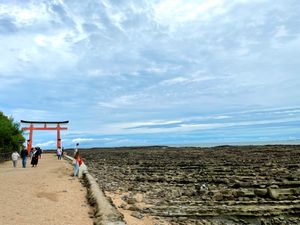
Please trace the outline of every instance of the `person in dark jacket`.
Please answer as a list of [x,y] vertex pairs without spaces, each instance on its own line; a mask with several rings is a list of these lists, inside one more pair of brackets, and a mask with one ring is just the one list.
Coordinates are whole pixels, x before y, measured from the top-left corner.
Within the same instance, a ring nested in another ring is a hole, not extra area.
[[22,148],[20,155],[21,155],[22,161],[22,167],[25,168],[26,168],[26,164],[28,156],[28,151],[24,148]]
[[40,160],[41,158],[41,156],[43,152],[41,148],[39,147],[35,148],[37,149],[37,153]]
[[37,149],[34,149],[33,152],[31,160],[31,163],[32,167],[36,167],[38,163],[39,155]]

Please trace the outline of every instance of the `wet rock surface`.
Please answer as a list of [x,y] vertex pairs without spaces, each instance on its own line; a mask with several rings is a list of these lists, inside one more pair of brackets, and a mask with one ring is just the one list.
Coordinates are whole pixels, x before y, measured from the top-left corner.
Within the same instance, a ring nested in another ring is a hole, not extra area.
[[[245,146],[241,147],[225,146],[210,148],[186,148],[152,147],[104,149],[96,149],[81,151],[81,155],[103,190],[108,192],[121,194],[124,202],[122,207],[132,211],[135,217],[140,218],[147,214],[167,220],[172,224],[290,224],[300,224],[300,146],[294,145],[272,145],[268,146]],[[139,199],[134,197],[140,195]]]

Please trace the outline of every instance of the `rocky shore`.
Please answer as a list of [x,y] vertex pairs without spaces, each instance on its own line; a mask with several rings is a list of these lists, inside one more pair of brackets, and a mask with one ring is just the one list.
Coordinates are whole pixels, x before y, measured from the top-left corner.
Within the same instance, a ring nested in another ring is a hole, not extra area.
[[134,217],[142,220],[145,216],[153,216],[161,224],[212,224],[216,225],[227,224],[257,224],[261,225],[274,224],[300,224],[300,145],[270,145],[266,146],[224,146],[209,148],[187,148],[153,147],[102,149],[95,149],[80,151],[91,172],[98,181],[101,188],[109,195],[119,195],[121,200],[116,206]]

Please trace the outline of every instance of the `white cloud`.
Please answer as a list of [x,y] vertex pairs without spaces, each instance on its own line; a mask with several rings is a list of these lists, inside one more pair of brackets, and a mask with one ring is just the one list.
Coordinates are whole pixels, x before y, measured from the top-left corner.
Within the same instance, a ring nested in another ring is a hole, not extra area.
[[212,118],[217,119],[221,119],[219,120],[223,119],[227,119],[231,118],[231,116],[223,115],[218,115],[220,116],[215,116]]
[[[183,132],[189,132],[202,130],[206,130],[222,128],[229,128],[239,126],[254,126],[261,125],[276,124],[286,122],[292,122],[300,119],[300,117],[296,117],[298,118],[275,119],[263,120],[252,120],[245,122],[233,122],[213,123],[215,122],[209,123],[187,123],[185,124],[184,122],[180,124],[176,127],[162,127],[158,128],[149,126],[150,125],[144,124],[141,128],[133,126],[132,127],[131,132],[134,133],[161,133],[178,132],[182,133]],[[135,123],[131,124],[134,125]]]
[[285,26],[281,25],[281,27],[280,25],[275,35],[276,38],[279,38],[286,37],[288,34],[286,29]]
[[99,69],[92,69],[88,71],[87,70],[87,75],[90,77],[96,77],[94,78],[105,75],[105,72],[103,70]]
[[25,5],[20,6],[16,4],[2,4],[0,8],[0,15],[5,15],[6,13],[10,13],[8,14],[13,17],[16,25],[21,28],[25,26],[33,25],[35,23],[41,23],[50,20],[51,16],[47,13],[45,5],[41,4],[28,3],[25,7]]
[[185,23],[201,19],[206,19],[210,18],[213,14],[218,13],[218,14],[222,12],[224,1],[220,0],[206,0],[202,1],[192,0],[164,0],[157,3],[154,7],[155,17],[159,23],[170,25]]
[[65,43],[64,38],[65,38],[65,34],[60,34],[56,36],[47,36],[39,34],[34,39],[34,40],[38,46],[50,48],[58,49],[62,48]]
[[146,95],[142,94],[133,94],[131,95],[123,95],[116,97],[112,98],[111,100],[106,102],[102,101],[103,102],[98,102],[97,105],[101,107],[112,108],[117,108],[124,107],[128,106],[137,105],[140,101]]
[[51,112],[49,112],[44,110],[25,108],[16,108],[12,110],[11,114],[14,115],[15,119],[18,120],[23,120],[36,121],[40,121],[38,120],[44,121],[51,116]]
[[36,147],[46,148],[47,147],[52,147],[57,144],[56,143],[55,141],[46,141],[48,142],[43,142],[35,144]]
[[94,142],[111,142],[116,140],[118,139],[111,138],[107,138],[103,137],[105,138],[76,138],[71,140],[72,143],[77,143],[81,144],[82,143],[84,144]]
[[166,125],[180,123],[183,121],[179,120],[154,120],[152,121],[147,121],[135,122],[119,124],[120,125],[122,125],[119,127],[128,128],[132,127],[147,126],[164,125]]
[[198,82],[200,82],[214,80],[216,79],[216,77],[208,76],[194,76],[190,77],[184,76],[186,77],[177,77],[167,80],[165,80],[160,83],[162,85],[169,85],[184,84],[188,84]]
[[98,102],[98,104],[97,102],[98,106],[106,108],[118,108],[118,106],[117,105],[113,103],[103,102]]
[[76,138],[72,140],[73,143],[77,143],[80,142],[78,143],[83,142],[90,142],[96,140],[92,138]]

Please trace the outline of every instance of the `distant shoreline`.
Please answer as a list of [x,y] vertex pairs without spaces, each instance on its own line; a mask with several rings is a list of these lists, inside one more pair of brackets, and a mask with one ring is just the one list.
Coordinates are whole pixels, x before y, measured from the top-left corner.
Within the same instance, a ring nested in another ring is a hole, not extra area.
[[[219,147],[230,146],[234,147],[245,146],[283,146],[288,145],[286,146],[293,145],[300,145],[300,140],[295,140],[293,141],[282,141],[258,142],[234,142],[214,143],[204,143],[198,144],[174,145],[170,144],[166,145],[146,145],[118,146],[111,146],[107,147],[105,146],[85,147],[78,148],[82,150],[95,149],[109,149],[138,148],[190,148],[208,148]],[[66,147],[65,150],[72,150],[75,148],[73,147]],[[53,151],[56,149],[43,149],[46,151]]]
[[250,145],[252,146],[271,145],[300,145],[300,139],[296,139],[298,140],[273,141],[262,141],[236,142],[229,142],[211,143],[204,143],[188,145],[168,145],[171,147],[185,147],[183,146],[190,147],[210,147],[225,146],[223,145],[230,146],[246,146]]

